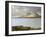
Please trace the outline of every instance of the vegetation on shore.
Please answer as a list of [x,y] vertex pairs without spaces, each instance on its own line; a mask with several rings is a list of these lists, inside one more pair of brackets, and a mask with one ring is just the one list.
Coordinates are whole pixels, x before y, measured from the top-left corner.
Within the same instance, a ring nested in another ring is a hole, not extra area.
[[18,31],[29,30],[40,30],[42,28],[33,28],[25,26],[26,27],[22,26],[12,26],[12,31]]

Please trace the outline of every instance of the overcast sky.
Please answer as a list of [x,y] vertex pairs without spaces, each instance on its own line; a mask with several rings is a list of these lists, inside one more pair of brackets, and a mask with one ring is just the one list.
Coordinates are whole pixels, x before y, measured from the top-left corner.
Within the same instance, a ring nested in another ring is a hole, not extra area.
[[36,14],[41,15],[41,7],[37,7],[29,6],[15,6],[17,5],[13,6],[12,4],[12,16],[23,16],[27,15],[27,13],[33,14],[34,13],[38,13]]

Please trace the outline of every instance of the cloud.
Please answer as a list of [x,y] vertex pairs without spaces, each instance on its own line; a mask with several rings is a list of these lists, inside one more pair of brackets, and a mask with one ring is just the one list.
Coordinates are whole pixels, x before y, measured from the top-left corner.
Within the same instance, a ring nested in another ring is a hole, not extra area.
[[[34,17],[38,16],[36,17],[41,16],[41,8],[39,7],[35,7],[23,6],[12,6],[12,16],[21,17]],[[37,15],[36,16],[36,14],[37,14]]]

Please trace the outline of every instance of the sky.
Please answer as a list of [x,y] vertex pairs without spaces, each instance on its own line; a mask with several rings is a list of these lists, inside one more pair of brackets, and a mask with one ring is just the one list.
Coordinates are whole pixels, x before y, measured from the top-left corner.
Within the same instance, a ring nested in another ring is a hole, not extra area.
[[33,14],[33,13],[37,13],[37,14],[41,15],[41,7],[36,7],[30,6],[32,7],[28,6],[20,6],[12,5],[12,16],[24,16],[28,13]]
[[[24,16],[28,13],[32,13],[29,15],[33,14],[32,15],[35,13],[36,13],[41,16],[41,7],[37,7],[29,6],[15,6],[17,5],[13,6],[13,4],[11,8],[13,9],[11,9],[12,13],[11,24],[13,26],[21,26],[19,25],[26,26],[30,26],[34,28],[40,28],[41,24],[41,18],[16,18],[16,16]],[[37,16],[37,15],[36,14],[36,16]],[[15,17],[14,18],[14,16],[15,16]]]

